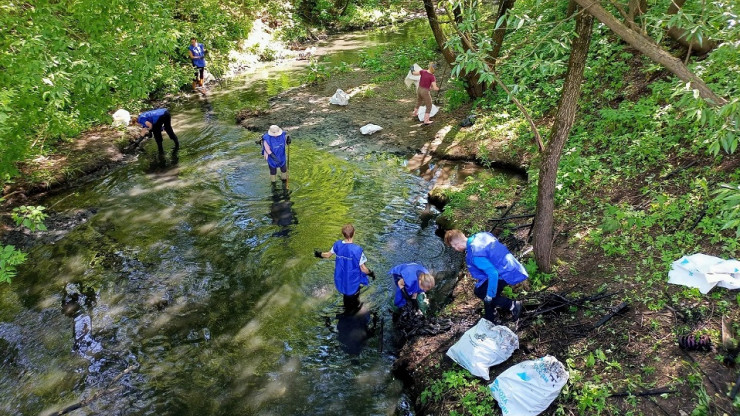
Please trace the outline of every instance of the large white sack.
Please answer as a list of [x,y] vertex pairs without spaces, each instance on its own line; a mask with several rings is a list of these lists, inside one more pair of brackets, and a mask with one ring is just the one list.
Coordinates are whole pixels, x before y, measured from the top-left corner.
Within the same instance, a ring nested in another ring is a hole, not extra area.
[[[419,79],[420,81],[420,75],[413,75],[412,71],[409,71],[404,81],[406,88],[410,88],[413,84],[418,90]],[[419,65],[415,63],[414,66],[414,71],[419,71],[422,69]]]
[[337,89],[334,95],[329,100],[330,104],[332,104],[344,106],[348,105],[348,103],[350,96],[342,90],[341,89]]
[[682,285],[689,287],[698,288],[702,294],[708,293],[714,286],[718,286],[730,289],[736,289],[740,288],[740,263],[736,260],[726,260],[716,257],[707,255],[700,253],[686,256],[672,263],[672,268],[669,272],[669,278],[668,283]]
[[513,366],[504,371],[489,386],[492,395],[499,405],[504,416],[532,416],[537,415],[546,409],[557,397],[569,378],[569,374],[563,365],[554,357],[548,355],[536,360],[528,360]]
[[382,130],[382,127],[372,124],[368,124],[360,128],[360,132],[364,135],[370,135],[378,131]]
[[[418,119],[423,122],[426,110],[426,106],[420,106],[418,112]],[[430,114],[430,118],[434,116],[439,111],[439,107],[433,104],[432,107]]]
[[467,331],[463,335],[445,354],[473,374],[486,380],[490,380],[489,368],[507,360],[519,346],[517,335],[505,326],[499,326],[481,317],[478,323]]
[[204,78],[203,76],[204,82],[205,84],[210,83],[216,81],[216,79],[214,75],[210,73],[207,69],[204,69]]
[[113,119],[113,123],[112,124],[114,127],[119,126],[126,126],[130,124],[131,117],[129,112],[123,109],[119,109],[112,115]]

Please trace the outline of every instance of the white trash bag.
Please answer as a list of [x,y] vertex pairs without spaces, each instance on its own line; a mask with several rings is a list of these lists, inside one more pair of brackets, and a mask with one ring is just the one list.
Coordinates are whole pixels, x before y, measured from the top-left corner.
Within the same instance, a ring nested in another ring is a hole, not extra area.
[[123,109],[119,109],[112,115],[113,119],[112,127],[122,126],[126,126],[130,124],[131,116],[129,112]]
[[329,102],[332,104],[344,106],[348,105],[349,100],[350,96],[342,90],[338,88],[334,95],[330,98]]
[[490,381],[489,368],[507,360],[519,346],[518,336],[505,326],[498,326],[483,318],[478,323],[467,331],[463,335],[446,353],[450,358],[466,369],[472,374]]
[[686,256],[672,263],[672,267],[669,273],[669,278],[668,283],[682,285],[699,289],[702,294],[706,294],[715,286],[731,289],[736,289],[740,288],[740,261],[732,259],[730,260],[725,260],[721,258],[707,255],[700,253]]
[[535,360],[527,360],[509,368],[499,375],[489,386],[492,395],[499,405],[504,416],[535,416],[545,410],[558,396],[562,388],[567,382],[569,375],[562,363],[552,356],[548,355]]
[[[410,88],[413,84],[418,90],[418,86],[420,79],[420,75],[414,75],[410,70],[404,80],[406,87],[406,88]],[[414,71],[419,71],[422,69],[419,65],[415,63],[414,66]]]
[[[423,122],[424,120],[426,110],[426,106],[420,106],[418,112],[418,117],[419,121]],[[430,114],[430,118],[437,114],[438,110],[439,112],[439,107],[433,104],[432,107]]]
[[376,132],[382,130],[382,127],[372,124],[368,124],[360,128],[360,132],[364,135],[371,135]]

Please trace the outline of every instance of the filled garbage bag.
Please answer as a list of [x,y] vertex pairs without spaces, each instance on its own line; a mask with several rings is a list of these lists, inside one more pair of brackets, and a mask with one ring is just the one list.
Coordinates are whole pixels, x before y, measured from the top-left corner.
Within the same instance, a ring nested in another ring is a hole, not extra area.
[[[405,79],[404,78],[404,82],[407,88],[410,88],[413,84],[417,89],[420,79],[420,75],[413,75],[412,71],[409,71]],[[419,71],[422,69],[418,64],[414,64],[414,71]]]
[[126,110],[120,109],[112,114],[113,120],[112,126],[125,126],[129,125],[131,118],[130,113]]
[[512,366],[499,375],[489,386],[492,395],[499,405],[504,416],[535,416],[545,410],[556,399],[569,377],[567,370],[554,356],[547,356],[534,360],[528,360]]
[[360,128],[360,132],[364,135],[370,135],[378,131],[382,130],[382,127],[372,124],[368,124]]
[[672,267],[668,274],[669,278],[668,283],[682,285],[694,288],[698,288],[702,295],[708,293],[714,286],[718,286],[729,289],[736,289],[740,288],[740,261],[732,259],[728,260],[700,253],[685,256],[672,263]]
[[332,104],[344,106],[348,105],[349,100],[350,96],[342,90],[341,89],[337,89],[334,95],[329,100],[330,104]]
[[[423,122],[426,111],[426,106],[420,106],[418,112],[418,119]],[[438,110],[439,112],[439,107],[433,104],[432,107],[430,114],[430,118],[437,114]]]
[[448,356],[471,373],[486,380],[490,380],[489,368],[507,360],[519,346],[518,337],[507,327],[494,324],[482,317],[478,323],[467,331],[463,335],[447,352]]

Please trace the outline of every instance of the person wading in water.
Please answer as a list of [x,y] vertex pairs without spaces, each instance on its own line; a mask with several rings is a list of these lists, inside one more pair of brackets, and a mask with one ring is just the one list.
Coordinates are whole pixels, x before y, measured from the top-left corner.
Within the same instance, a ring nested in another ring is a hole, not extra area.
[[328,252],[314,251],[315,258],[329,258],[336,255],[335,265],[334,280],[336,289],[343,295],[344,308],[346,314],[352,314],[356,312],[360,309],[361,305],[359,298],[361,285],[369,285],[368,276],[375,280],[375,273],[366,266],[367,259],[364,254],[363,249],[358,245],[353,243],[353,239],[355,230],[352,224],[345,224],[341,229],[344,240],[340,240],[336,241]]

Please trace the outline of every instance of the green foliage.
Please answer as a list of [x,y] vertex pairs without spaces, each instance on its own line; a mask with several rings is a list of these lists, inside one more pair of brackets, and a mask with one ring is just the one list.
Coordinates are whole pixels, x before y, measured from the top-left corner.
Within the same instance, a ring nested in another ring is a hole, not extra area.
[[724,223],[721,229],[735,229],[736,233],[736,237],[740,238],[740,186],[736,185],[731,185],[725,184],[719,189],[715,191],[715,200],[721,204],[721,216]]
[[[439,403],[445,400],[453,400],[458,403],[463,413],[467,415],[480,416],[490,415],[492,410],[496,407],[495,402],[487,387],[477,379],[473,378],[464,370],[454,370],[444,372],[441,379],[436,380],[421,393],[420,399],[423,404],[431,402]],[[454,411],[450,414],[459,414]]]
[[210,50],[207,57],[209,71],[217,75],[225,69],[227,52],[249,29],[249,9],[257,5],[256,1],[185,0],[181,1],[167,0],[152,3],[117,0],[42,0],[32,3],[5,3],[0,6],[0,61],[4,63],[0,76],[0,160],[0,176],[15,173],[14,161],[36,154],[43,154],[57,140],[75,136],[93,124],[110,124],[109,112],[121,107],[134,111],[142,107],[142,102],[180,89],[192,76],[187,51],[190,37],[195,36]]
[[26,259],[26,254],[17,249],[12,245],[7,245],[5,246],[0,246],[0,283],[5,282],[10,283],[12,278],[17,274],[16,267],[23,263]]
[[11,215],[17,226],[22,226],[28,228],[33,232],[38,230],[45,231],[46,227],[43,223],[47,216],[48,215],[44,213],[45,207],[41,206],[21,206],[13,209]]

